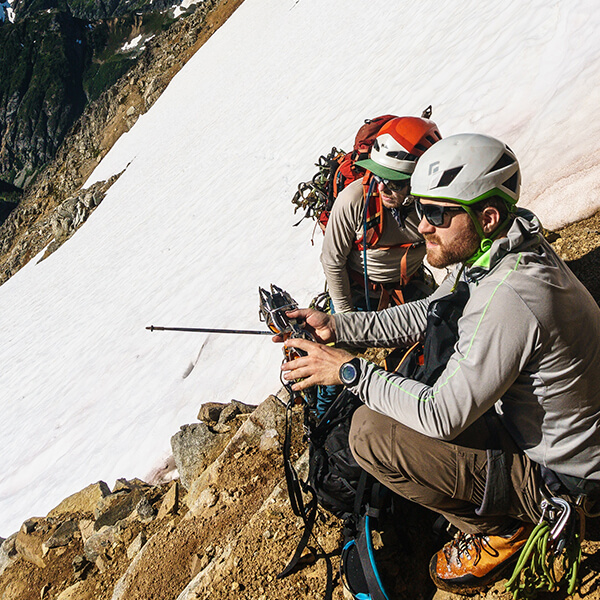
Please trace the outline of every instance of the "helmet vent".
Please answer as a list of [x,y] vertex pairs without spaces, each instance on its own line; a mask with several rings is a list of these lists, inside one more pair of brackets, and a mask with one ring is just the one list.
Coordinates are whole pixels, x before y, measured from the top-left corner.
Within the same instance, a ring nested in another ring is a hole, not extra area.
[[517,170],[509,179],[502,184],[503,186],[504,187],[508,189],[514,193],[518,192],[517,191],[519,180],[519,173]]
[[507,153],[503,153],[503,154],[493,167],[490,169],[489,173],[499,170],[510,165],[514,164],[515,159]]
[[427,141],[432,145],[441,138],[439,137],[435,137],[432,135],[427,135],[426,138]]
[[441,177],[436,188],[445,187],[451,184],[452,182],[463,168],[463,166],[459,166],[451,169],[446,170]]
[[386,153],[390,158],[394,158],[399,160],[410,161],[414,162],[417,158],[416,156],[405,151],[391,151]]
[[422,153],[426,151],[427,150],[429,146],[426,146],[420,143],[416,143],[414,147]]

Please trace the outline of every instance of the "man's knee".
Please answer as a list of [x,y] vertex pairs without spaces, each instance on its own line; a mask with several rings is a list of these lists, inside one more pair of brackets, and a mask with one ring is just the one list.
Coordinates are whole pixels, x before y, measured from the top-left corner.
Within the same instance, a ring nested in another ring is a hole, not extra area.
[[354,456],[360,463],[364,452],[364,448],[371,436],[370,429],[366,419],[367,415],[365,413],[371,410],[363,405],[358,408],[353,415],[349,435],[349,445]]
[[[426,480],[433,465],[437,471],[445,471],[449,464],[455,465],[457,449],[453,444],[425,436],[407,427],[388,416],[376,412],[365,406],[361,406],[354,413],[349,434],[349,445],[356,460],[362,468],[373,474],[377,473],[381,476],[402,479],[416,479],[420,481]],[[455,466],[452,466],[451,471],[454,476]],[[486,460],[485,450],[482,458]]]
[[365,470],[370,471],[369,465],[381,465],[389,462],[390,446],[394,439],[393,430],[398,423],[394,420],[363,405],[356,410],[353,416],[349,436],[349,445],[356,460]]

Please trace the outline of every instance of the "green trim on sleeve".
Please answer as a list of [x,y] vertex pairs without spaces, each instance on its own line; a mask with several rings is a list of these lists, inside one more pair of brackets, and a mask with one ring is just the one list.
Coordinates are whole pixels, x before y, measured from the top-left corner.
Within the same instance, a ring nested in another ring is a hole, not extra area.
[[[523,253],[519,253],[516,263],[512,269],[511,268],[497,285],[488,300],[470,341],[465,355],[459,360],[455,370],[447,377],[446,381],[438,386],[438,391],[446,385],[450,380],[460,370],[460,363],[468,357],[481,324],[486,314],[490,304],[500,286],[505,282],[509,275],[516,271],[520,263]],[[380,378],[386,381],[391,385],[399,389],[409,396],[423,402],[427,402],[435,397],[436,392],[434,392],[427,398],[423,398],[405,389],[399,384],[386,377],[392,374],[382,369],[374,372]]]

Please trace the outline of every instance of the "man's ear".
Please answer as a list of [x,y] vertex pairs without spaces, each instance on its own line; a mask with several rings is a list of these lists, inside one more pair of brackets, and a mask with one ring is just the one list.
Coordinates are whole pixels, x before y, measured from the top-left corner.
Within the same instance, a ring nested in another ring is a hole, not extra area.
[[482,228],[487,237],[488,236],[491,235],[497,228],[501,223],[501,216],[499,211],[496,207],[492,206],[488,206],[480,213],[479,217]]

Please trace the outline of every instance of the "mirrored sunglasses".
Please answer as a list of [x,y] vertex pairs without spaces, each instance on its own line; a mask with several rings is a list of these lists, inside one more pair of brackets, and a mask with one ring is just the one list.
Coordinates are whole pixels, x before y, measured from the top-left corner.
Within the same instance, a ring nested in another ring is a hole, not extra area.
[[[446,214],[458,213],[465,210],[463,207],[456,207],[444,206],[436,204],[423,204],[417,199],[415,202],[415,207],[419,220],[425,218],[430,225],[437,227],[442,227],[445,221]],[[450,221],[448,221],[448,226],[449,225]]]

